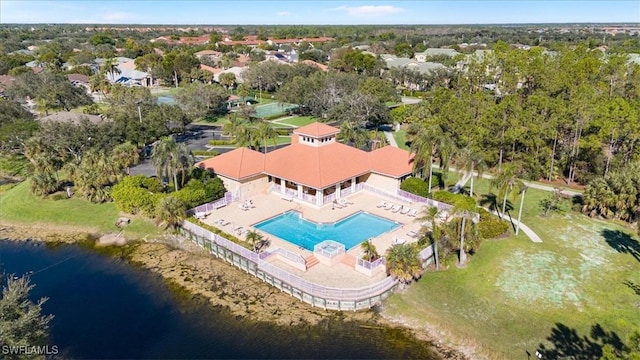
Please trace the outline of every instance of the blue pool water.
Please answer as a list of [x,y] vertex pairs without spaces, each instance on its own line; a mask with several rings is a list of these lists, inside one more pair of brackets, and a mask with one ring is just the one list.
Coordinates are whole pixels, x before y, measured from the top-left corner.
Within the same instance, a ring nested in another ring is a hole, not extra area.
[[400,225],[396,222],[363,212],[360,212],[332,224],[320,224],[301,218],[300,212],[290,211],[254,225],[254,227],[312,251],[315,245],[325,240],[333,240],[343,244],[347,250],[359,244],[363,241],[394,229]]

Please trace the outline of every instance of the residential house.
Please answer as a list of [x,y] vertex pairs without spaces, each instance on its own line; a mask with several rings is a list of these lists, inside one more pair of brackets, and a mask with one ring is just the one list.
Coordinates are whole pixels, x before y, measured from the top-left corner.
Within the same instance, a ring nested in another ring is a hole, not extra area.
[[424,51],[419,53],[414,53],[414,58],[419,62],[426,62],[430,58],[436,56],[443,56],[454,57],[460,53],[453,49],[443,48],[429,48]]
[[12,87],[16,79],[15,77],[7,75],[0,75],[0,97],[4,97],[5,95],[5,91],[11,87]]
[[326,65],[316,62],[312,60],[306,59],[308,60],[303,60],[301,63],[312,66],[316,67],[321,70],[326,72],[327,71],[329,70],[329,67]]
[[108,121],[105,117],[101,115],[97,115],[85,114],[74,112],[63,111],[55,113],[39,118],[39,122],[61,122],[78,124],[85,119],[94,124],[99,124]]

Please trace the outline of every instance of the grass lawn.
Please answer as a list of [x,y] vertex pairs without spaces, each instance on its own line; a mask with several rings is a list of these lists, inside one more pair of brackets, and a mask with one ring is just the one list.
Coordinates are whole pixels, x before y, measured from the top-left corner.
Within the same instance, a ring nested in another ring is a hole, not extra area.
[[[490,358],[505,359],[525,358],[527,350],[533,354],[540,344],[550,348],[568,345],[560,336],[551,337],[554,330],[568,337],[573,328],[579,337],[569,345],[585,345],[583,335],[594,341],[591,329],[598,324],[607,332],[614,332],[624,341],[640,322],[640,295],[637,289],[640,284],[640,244],[629,228],[589,218],[571,211],[570,199],[562,207],[566,210],[542,217],[538,202],[550,193],[530,188],[526,194],[522,220],[542,238],[543,243],[534,243],[522,234],[503,239],[483,241],[478,253],[471,257],[466,268],[459,269],[452,265],[447,271],[426,273],[418,283],[411,286],[406,292],[394,295],[387,302],[384,311],[416,325],[427,325],[454,336],[460,346],[470,345],[478,348]],[[475,190],[486,194],[488,180],[476,181]],[[517,217],[519,198],[515,201],[516,209],[510,213]]]
[[304,126],[315,122],[318,121],[315,117],[307,116],[295,116],[290,118],[282,120],[278,120],[274,121],[274,124],[285,124],[298,127]]
[[[109,105],[108,105],[104,103],[95,103],[99,108],[101,113],[102,113],[106,112],[109,108]],[[71,112],[82,113],[84,113],[84,109],[88,106],[87,105],[83,105],[73,109],[71,109]]]
[[409,148],[406,144],[407,139],[406,138],[406,130],[401,128],[399,131],[393,131],[392,134],[399,148],[407,150],[409,150]]
[[[28,180],[0,194],[0,215],[2,221],[32,224],[44,224],[77,227],[83,230],[103,233],[120,231],[114,224],[120,213],[113,203],[95,204],[80,198],[75,198],[60,200],[43,199],[30,193]],[[150,220],[142,217],[129,215],[131,222],[124,232],[130,236],[139,237],[159,235],[162,231]]]
[[[276,144],[279,145],[286,144],[290,144],[291,142],[291,137],[289,136],[278,136],[278,137],[276,140]],[[269,146],[270,146],[274,143],[270,143]]]

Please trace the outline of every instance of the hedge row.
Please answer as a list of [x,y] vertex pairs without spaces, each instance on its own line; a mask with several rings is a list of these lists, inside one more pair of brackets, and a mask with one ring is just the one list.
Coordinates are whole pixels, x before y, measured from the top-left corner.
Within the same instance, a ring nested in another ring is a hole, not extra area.
[[235,145],[235,140],[209,140],[208,143],[209,145],[214,146],[218,146]]
[[431,194],[431,198],[434,200],[452,205],[456,208],[462,210],[477,211],[477,205],[475,199],[471,197],[465,195],[459,194],[455,194],[448,191],[436,191]]

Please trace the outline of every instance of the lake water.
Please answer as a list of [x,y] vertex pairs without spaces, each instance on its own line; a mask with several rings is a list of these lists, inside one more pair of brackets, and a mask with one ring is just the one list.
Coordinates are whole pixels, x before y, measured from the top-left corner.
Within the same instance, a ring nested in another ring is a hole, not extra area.
[[44,313],[56,315],[51,324],[51,345],[57,345],[63,358],[206,358],[210,359],[289,358],[364,358],[368,359],[389,358],[434,358],[425,342],[419,341],[398,329],[367,329],[354,322],[344,322],[335,318],[328,319],[317,326],[283,327],[236,318],[226,312],[190,299],[180,298],[169,290],[158,276],[114,258],[74,245],[50,245],[34,242],[14,242],[0,240],[0,272],[19,275],[32,271],[31,280],[36,286],[32,292],[32,300],[45,296],[50,300],[43,306]]

